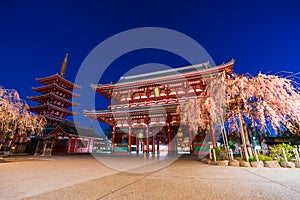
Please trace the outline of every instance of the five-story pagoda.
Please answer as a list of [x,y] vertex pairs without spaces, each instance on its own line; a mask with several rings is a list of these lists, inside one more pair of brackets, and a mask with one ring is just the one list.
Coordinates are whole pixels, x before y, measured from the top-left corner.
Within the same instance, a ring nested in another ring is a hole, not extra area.
[[68,58],[68,54],[66,54],[63,63],[61,67],[60,74],[57,73],[53,75],[42,78],[36,78],[37,81],[44,85],[37,87],[33,87],[32,89],[42,94],[43,95],[37,96],[32,96],[26,97],[31,100],[39,103],[39,105],[31,106],[30,111],[37,113],[44,116],[47,120],[48,124],[46,125],[49,127],[54,127],[61,123],[66,123],[70,124],[74,123],[70,121],[65,117],[77,114],[69,110],[69,107],[79,105],[79,104],[72,102],[71,98],[79,96],[79,95],[72,92],[72,90],[80,88],[81,87],[71,82],[64,77],[66,69]]

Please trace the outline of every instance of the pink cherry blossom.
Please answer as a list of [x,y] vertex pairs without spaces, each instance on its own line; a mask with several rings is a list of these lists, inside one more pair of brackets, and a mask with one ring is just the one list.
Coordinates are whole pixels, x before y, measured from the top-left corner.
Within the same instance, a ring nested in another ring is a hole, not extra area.
[[2,133],[0,136],[4,133],[11,132],[14,134],[22,135],[30,133],[34,133],[41,134],[42,132],[41,130],[45,127],[46,123],[45,118],[41,116],[35,115],[28,110],[29,108],[27,104],[24,100],[20,98],[18,92],[12,89],[6,89],[0,86],[0,133]]

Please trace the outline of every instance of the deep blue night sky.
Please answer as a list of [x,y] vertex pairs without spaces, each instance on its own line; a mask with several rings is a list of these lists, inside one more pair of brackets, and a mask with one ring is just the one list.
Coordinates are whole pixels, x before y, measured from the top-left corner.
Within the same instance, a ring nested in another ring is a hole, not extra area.
[[[81,64],[90,51],[101,42],[113,35],[126,30],[141,27],[162,27],[176,30],[190,36],[204,47],[217,64],[228,61],[233,58],[237,60],[233,71],[241,74],[248,72],[255,75],[259,72],[274,73],[281,71],[299,72],[300,62],[299,56],[300,38],[300,4],[295,1],[218,1],[214,0],[206,1],[73,1],[26,1],[0,0],[0,64],[1,68],[0,79],[0,85],[18,90],[22,98],[32,95],[38,95],[30,89],[31,87],[40,85],[35,81],[35,77],[43,77],[59,72],[65,53],[69,52],[69,60],[66,74],[66,78],[73,81]],[[132,67],[145,63],[154,62],[165,64],[174,67],[186,65],[185,61],[159,51],[153,52],[142,52],[138,51],[124,56],[114,62],[110,68],[114,73],[107,72],[105,77],[100,78],[104,82],[116,81],[124,73]]]

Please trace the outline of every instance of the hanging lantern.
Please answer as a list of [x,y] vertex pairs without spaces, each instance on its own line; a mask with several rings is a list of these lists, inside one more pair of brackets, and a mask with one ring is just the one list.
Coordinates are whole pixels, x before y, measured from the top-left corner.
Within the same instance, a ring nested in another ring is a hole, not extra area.
[[183,137],[183,133],[181,127],[178,129],[177,136],[178,137]]
[[155,97],[160,97],[160,91],[159,87],[155,87],[154,90]]
[[143,133],[141,131],[138,135],[139,140],[140,139],[143,139],[144,137]]

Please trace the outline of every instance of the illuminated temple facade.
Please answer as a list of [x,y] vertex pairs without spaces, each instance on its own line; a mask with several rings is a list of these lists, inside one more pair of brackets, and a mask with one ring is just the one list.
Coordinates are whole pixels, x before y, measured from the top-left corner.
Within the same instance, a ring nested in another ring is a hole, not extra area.
[[194,153],[201,154],[200,147],[205,146],[216,145],[216,140],[213,131],[205,131],[210,134],[210,142],[203,144],[203,137],[205,137],[201,131],[194,132],[191,127],[187,124],[182,123],[180,119],[180,106],[190,98],[202,98],[205,96],[206,82],[221,73],[225,76],[231,73],[234,62],[233,61],[217,66],[210,66],[208,62],[196,65],[131,76],[122,77],[117,83],[92,85],[91,86],[93,90],[102,95],[111,101],[108,110],[94,111],[84,111],[85,116],[107,123],[112,127],[112,148],[114,153],[122,153],[126,154],[131,153],[156,153],[158,154],[174,152],[184,154]]

